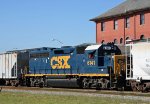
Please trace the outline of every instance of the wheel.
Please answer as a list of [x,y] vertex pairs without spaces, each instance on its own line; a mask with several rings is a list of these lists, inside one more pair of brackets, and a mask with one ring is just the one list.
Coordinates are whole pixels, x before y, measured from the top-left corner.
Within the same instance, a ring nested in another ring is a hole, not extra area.
[[101,90],[101,85],[102,84],[98,83],[96,85],[96,90]]
[[15,87],[18,87],[19,85],[19,83],[17,83],[16,82]]
[[0,85],[5,85],[6,84],[6,80],[2,79],[0,81]]
[[86,88],[90,88],[90,86],[89,82],[87,78],[84,78],[82,82],[82,84],[83,88],[88,89]]
[[135,82],[131,82],[131,85],[132,91],[136,92],[139,91],[139,86],[138,88],[139,84]]
[[141,88],[141,92],[145,92],[144,93],[148,92],[148,89],[146,84],[142,84]]
[[40,82],[39,85],[40,88],[43,88],[44,87],[44,83],[42,82]]

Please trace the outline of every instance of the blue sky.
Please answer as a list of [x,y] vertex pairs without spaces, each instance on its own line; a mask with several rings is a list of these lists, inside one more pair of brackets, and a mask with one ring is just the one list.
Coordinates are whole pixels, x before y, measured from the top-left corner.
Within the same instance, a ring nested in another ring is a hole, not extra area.
[[[96,35],[95,27],[95,23],[88,20],[90,19],[97,16],[111,8],[119,4],[125,0],[0,0],[0,52],[16,49],[36,48],[37,47],[59,47],[63,45],[75,45],[83,43],[95,43],[95,33]],[[51,40],[56,39],[62,42],[63,44],[57,41],[53,41]]]

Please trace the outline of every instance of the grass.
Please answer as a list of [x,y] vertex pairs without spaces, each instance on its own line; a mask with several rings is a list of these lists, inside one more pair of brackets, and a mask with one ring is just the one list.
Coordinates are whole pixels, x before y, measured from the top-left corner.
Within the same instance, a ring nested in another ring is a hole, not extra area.
[[59,91],[68,92],[77,92],[82,93],[80,92],[84,93],[88,93],[103,94],[108,94],[113,95],[111,94],[116,95],[120,95],[127,96],[125,95],[134,96],[149,97],[150,97],[150,93],[135,92],[129,91],[117,91],[113,90],[115,91],[103,90],[96,90],[96,91],[92,89],[93,90],[86,89],[80,90],[82,89],[78,89],[74,88],[76,89],[62,88],[41,88],[35,87],[37,88],[33,87],[35,88],[28,87],[30,88],[22,87],[10,87],[12,88],[8,87],[3,87],[3,89],[10,89],[25,90],[34,90],[32,91],[36,90],[34,91],[38,90],[39,92],[39,90],[44,91],[50,91],[61,92]]
[[94,97],[80,96],[64,96],[58,95],[60,96],[56,95],[36,94],[24,93],[14,92],[16,93],[12,92],[1,92],[0,95],[0,104],[149,104],[149,103],[142,101],[127,100],[117,99],[118,98],[114,99],[110,98]]

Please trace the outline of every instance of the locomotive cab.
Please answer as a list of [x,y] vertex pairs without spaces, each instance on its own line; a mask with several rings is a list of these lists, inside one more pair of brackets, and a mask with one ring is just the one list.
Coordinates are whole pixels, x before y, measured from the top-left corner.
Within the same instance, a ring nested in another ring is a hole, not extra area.
[[114,55],[120,55],[121,53],[120,49],[116,46],[113,44],[103,44],[99,45],[93,45],[89,46],[85,49],[86,61],[86,66],[87,66],[86,68],[88,72],[87,73],[89,72],[92,73],[105,74],[103,75],[109,76],[109,72],[108,67],[112,67],[113,69],[114,61]]

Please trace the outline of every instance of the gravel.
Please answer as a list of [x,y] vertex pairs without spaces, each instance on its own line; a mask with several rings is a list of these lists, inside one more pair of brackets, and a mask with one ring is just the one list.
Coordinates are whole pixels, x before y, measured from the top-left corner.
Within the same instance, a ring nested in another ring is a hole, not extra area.
[[6,92],[21,92],[35,94],[43,94],[52,95],[56,95],[71,96],[80,96],[95,97],[101,97],[116,98],[122,99],[133,100],[138,100],[145,101],[150,103],[150,97],[139,96],[135,96],[123,95],[116,95],[110,94],[112,95],[108,94],[102,94],[88,93],[76,92],[66,91],[68,92],[64,91],[58,91],[60,92],[56,91],[45,91],[31,90],[24,90],[10,89],[4,89],[1,91]]

